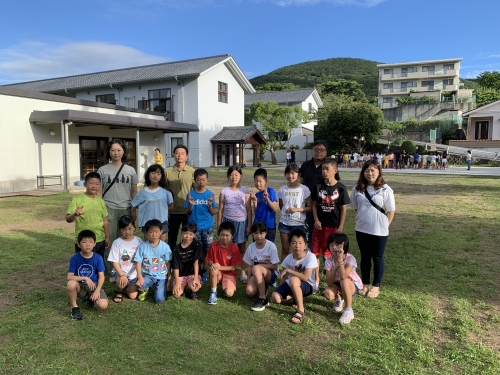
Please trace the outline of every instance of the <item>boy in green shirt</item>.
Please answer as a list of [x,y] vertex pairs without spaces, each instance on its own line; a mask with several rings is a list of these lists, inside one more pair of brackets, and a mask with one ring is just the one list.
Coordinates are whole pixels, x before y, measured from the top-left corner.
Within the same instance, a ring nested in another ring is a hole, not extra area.
[[109,247],[109,230],[107,217],[108,213],[103,199],[97,196],[101,183],[100,175],[95,172],[90,172],[85,177],[85,181],[84,185],[86,189],[85,193],[75,196],[70,203],[67,211],[66,220],[69,223],[75,222],[75,253],[81,252],[78,243],[78,233],[84,230],[90,230],[94,232],[96,236],[96,244],[93,251],[104,258],[104,254],[105,248]]

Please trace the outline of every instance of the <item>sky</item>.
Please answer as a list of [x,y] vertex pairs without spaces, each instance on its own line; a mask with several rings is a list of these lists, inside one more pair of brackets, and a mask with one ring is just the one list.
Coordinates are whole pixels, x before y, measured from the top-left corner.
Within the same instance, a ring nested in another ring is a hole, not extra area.
[[339,57],[352,57],[387,63],[463,57],[460,75],[464,78],[473,78],[483,71],[500,70],[500,24],[498,20],[500,1],[496,0],[210,0],[88,0],[81,1],[54,0],[3,1],[0,10],[0,85],[35,80],[224,54],[230,53],[248,78],[266,74],[281,67],[307,61]]

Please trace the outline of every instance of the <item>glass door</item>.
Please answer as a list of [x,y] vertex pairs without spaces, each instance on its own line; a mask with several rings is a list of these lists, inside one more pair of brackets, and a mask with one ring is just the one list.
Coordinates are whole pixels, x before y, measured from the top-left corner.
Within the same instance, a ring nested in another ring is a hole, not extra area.
[[96,172],[99,167],[108,163],[109,162],[106,157],[106,146],[109,138],[95,137],[79,137],[80,155],[80,177],[82,181],[89,172]]
[[132,167],[137,171],[136,165],[136,139],[120,138],[123,142],[126,148],[127,152],[127,159],[126,164],[130,165]]

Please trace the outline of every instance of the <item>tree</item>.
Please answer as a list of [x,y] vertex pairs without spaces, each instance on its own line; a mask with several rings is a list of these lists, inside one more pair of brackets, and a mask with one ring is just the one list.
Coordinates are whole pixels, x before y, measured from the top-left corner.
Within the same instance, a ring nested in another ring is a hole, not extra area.
[[394,138],[397,133],[404,131],[406,127],[403,123],[399,122],[385,122],[383,128],[387,137],[388,142],[387,149],[388,151],[392,143],[396,143]]
[[361,102],[366,102],[368,101],[363,91],[362,92],[363,85],[357,82],[343,79],[340,79],[335,81],[330,81],[317,85],[317,88],[321,96],[325,97],[330,94],[335,95],[343,95],[352,99],[352,101]]
[[256,89],[257,92],[263,92],[280,91],[293,90],[300,89],[300,86],[296,85],[292,83],[267,83],[261,86],[257,86]]
[[401,143],[400,149],[405,151],[409,153],[410,154],[414,154],[416,150],[415,142],[408,140]]
[[491,88],[481,88],[475,91],[476,95],[476,99],[477,107],[480,107],[486,105],[495,101],[500,100],[500,90],[498,90]]
[[254,103],[250,106],[250,110],[245,117],[246,124],[256,122],[262,124],[262,131],[267,140],[267,148],[271,154],[272,164],[277,164],[276,155],[276,150],[283,145],[288,139],[292,129],[297,128],[299,124],[307,122],[309,118],[309,114],[299,106],[290,107],[286,106],[279,106],[274,102],[268,102],[260,101]]
[[491,71],[486,71],[484,72],[483,72],[477,76],[477,82],[481,87],[494,89],[496,90],[500,90],[500,72],[498,71],[489,72]]
[[[354,146],[358,152],[361,152],[366,144],[377,143],[380,133],[384,125],[384,119],[382,111],[378,108],[368,103],[351,102],[338,100],[331,105],[331,110],[326,119],[320,122],[315,129],[315,139],[323,139],[327,141],[330,153],[337,152]],[[323,113],[323,119],[325,118]]]

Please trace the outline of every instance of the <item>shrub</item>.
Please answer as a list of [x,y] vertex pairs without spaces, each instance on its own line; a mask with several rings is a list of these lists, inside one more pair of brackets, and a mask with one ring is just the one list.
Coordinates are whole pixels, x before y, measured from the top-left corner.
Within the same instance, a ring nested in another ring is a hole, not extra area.
[[402,143],[400,147],[401,151],[404,150],[411,154],[415,153],[416,149],[415,143],[412,141],[408,140],[403,142]]

